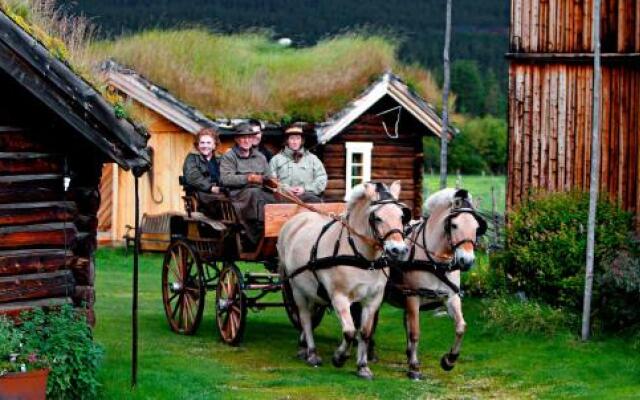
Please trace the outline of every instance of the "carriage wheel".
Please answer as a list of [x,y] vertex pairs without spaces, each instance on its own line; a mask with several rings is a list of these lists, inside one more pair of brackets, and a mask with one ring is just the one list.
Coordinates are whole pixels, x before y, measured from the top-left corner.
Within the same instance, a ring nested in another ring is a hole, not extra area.
[[230,345],[236,345],[241,342],[244,332],[246,321],[247,308],[245,295],[243,291],[243,284],[241,272],[234,264],[227,264],[221,271],[216,290],[216,320],[220,336],[223,341]]
[[[302,331],[298,315],[298,310],[293,297],[293,293],[290,285],[288,281],[284,281],[282,285],[282,291],[284,306],[290,321],[297,330]],[[312,314],[312,326],[314,330],[321,322],[324,316],[327,306],[323,305],[315,305]]]
[[204,307],[206,290],[202,265],[197,255],[189,244],[183,241],[176,241],[167,249],[163,263],[162,276],[162,290],[164,307],[167,319],[172,330],[178,334],[191,335],[195,333],[201,321]]

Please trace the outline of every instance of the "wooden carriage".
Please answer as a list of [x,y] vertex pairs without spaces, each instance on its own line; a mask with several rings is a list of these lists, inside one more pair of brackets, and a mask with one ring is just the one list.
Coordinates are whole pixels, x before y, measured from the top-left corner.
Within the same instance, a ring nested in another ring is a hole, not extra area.
[[[241,229],[233,204],[227,196],[222,195],[216,200],[210,218],[199,211],[196,198],[188,194],[184,198],[186,215],[173,215],[170,220],[171,242],[165,254],[162,271],[163,302],[170,327],[174,332],[189,335],[195,333],[202,319],[207,291],[215,291],[216,321],[221,339],[232,346],[242,341],[248,309],[260,310],[269,307],[284,307],[292,323],[299,329],[297,315],[289,286],[277,273],[276,244],[279,232],[284,223],[294,215],[308,210],[298,204],[266,204],[264,235],[255,249],[247,252],[241,239]],[[265,267],[265,272],[241,272],[237,261],[261,262]],[[323,203],[312,205],[317,209],[327,212],[340,213],[345,209],[345,203]],[[267,294],[282,292],[283,301],[279,302],[262,300]],[[314,314],[314,325],[319,324],[326,308],[320,306]]]

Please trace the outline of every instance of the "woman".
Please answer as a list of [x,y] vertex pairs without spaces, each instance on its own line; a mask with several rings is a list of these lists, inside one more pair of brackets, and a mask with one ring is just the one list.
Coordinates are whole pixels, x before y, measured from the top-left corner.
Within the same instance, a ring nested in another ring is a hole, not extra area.
[[188,154],[184,162],[183,171],[187,191],[193,193],[197,196],[200,207],[205,214],[211,215],[211,203],[217,198],[220,191],[220,173],[218,160],[215,151],[220,142],[218,134],[213,128],[204,128],[198,132],[194,141],[194,146],[197,151],[192,152]]
[[304,148],[304,133],[302,124],[297,123],[285,130],[285,148],[270,160],[270,169],[272,174],[280,183],[282,187],[299,198],[304,202],[310,203],[317,202],[321,202],[320,196],[325,189],[327,184],[327,173],[322,163],[318,157]]

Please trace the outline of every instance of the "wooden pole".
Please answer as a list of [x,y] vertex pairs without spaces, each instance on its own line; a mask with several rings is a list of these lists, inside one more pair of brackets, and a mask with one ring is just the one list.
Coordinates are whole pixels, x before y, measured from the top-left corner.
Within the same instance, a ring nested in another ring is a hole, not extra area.
[[598,199],[599,181],[600,151],[600,109],[601,87],[600,44],[600,0],[594,0],[593,7],[592,27],[594,48],[594,66],[593,89],[592,116],[592,134],[591,157],[590,180],[590,193],[588,225],[585,282],[582,323],[582,340],[585,341],[589,339],[590,333],[590,315],[593,279],[594,257],[595,227],[596,223],[596,211]]
[[444,64],[443,102],[442,107],[441,149],[440,158],[440,188],[442,189],[447,186],[447,165],[448,143],[448,103],[450,80],[450,66],[449,53],[451,30],[451,16],[452,0],[447,0],[446,9],[445,45],[443,54]]
[[132,391],[136,387],[137,383],[138,349],[138,293],[139,251],[140,236],[139,221],[139,179],[136,175],[134,179],[135,201],[135,231],[134,252],[133,285],[132,316],[132,354],[131,387]]

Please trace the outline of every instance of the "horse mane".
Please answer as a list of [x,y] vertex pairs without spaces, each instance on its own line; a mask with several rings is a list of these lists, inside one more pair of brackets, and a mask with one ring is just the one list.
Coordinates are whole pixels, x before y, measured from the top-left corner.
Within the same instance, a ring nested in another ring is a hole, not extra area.
[[452,204],[454,199],[458,197],[464,200],[471,202],[472,200],[471,194],[467,191],[463,189],[449,188],[445,188],[429,196],[426,202],[426,209],[428,213],[431,213],[438,209],[442,207],[450,207]]
[[[349,199],[347,203],[347,210],[350,212],[356,208],[360,203],[365,196],[365,184],[358,184],[352,191]],[[393,197],[389,191],[388,186],[380,182],[367,182],[375,185],[378,196],[378,200],[386,200],[393,199]]]

